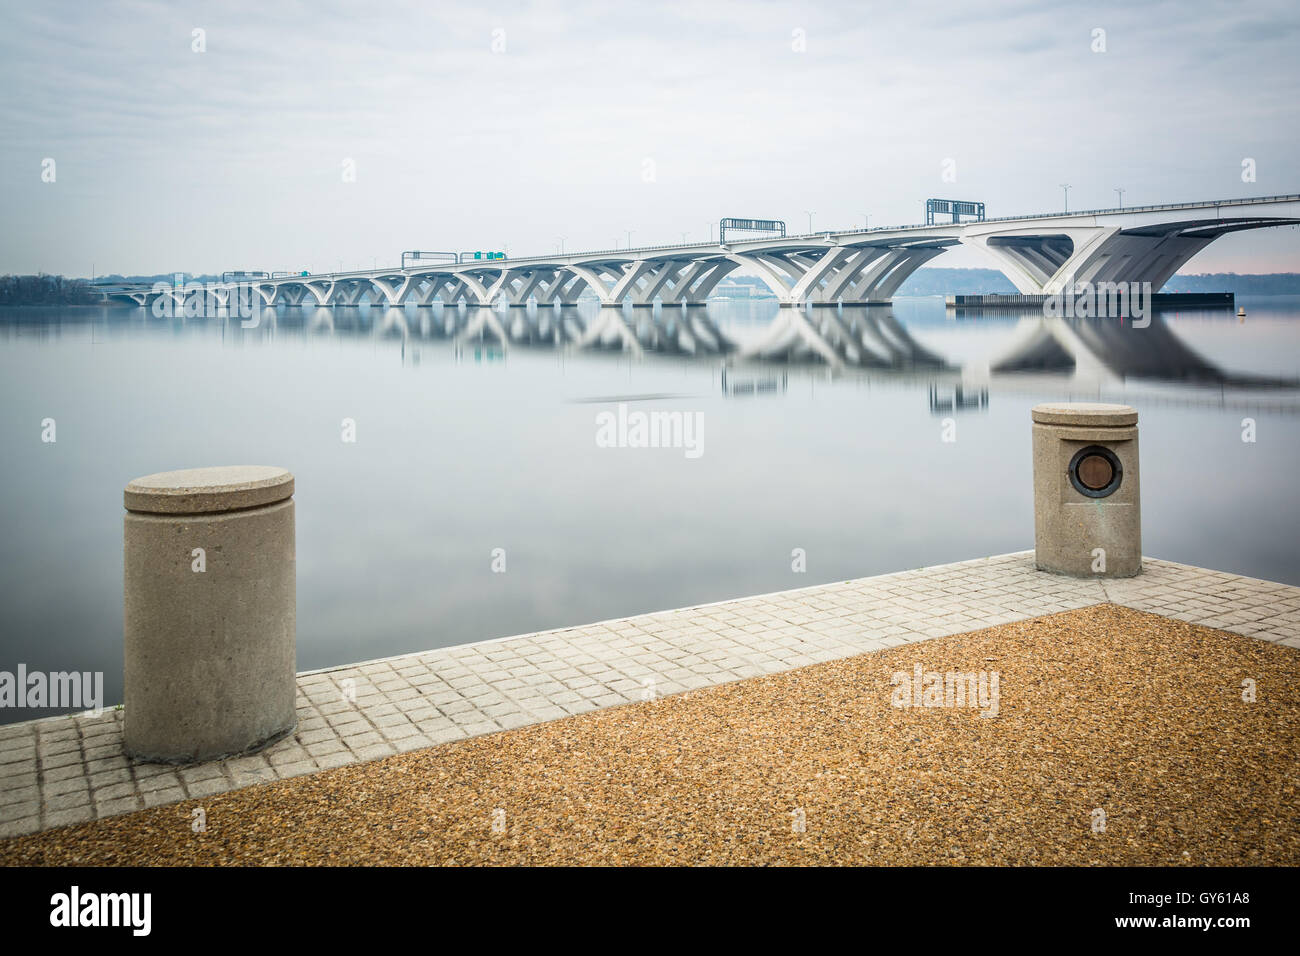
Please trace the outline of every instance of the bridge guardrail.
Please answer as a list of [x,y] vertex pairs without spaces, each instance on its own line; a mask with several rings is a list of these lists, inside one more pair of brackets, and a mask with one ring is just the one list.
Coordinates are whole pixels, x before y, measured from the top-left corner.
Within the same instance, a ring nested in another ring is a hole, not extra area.
[[1300,195],[1280,195],[1264,197],[1251,197],[1211,201],[1165,204],[1150,204],[1139,206],[1129,206],[1082,210],[1074,212],[1044,213],[1015,216],[993,217],[983,221],[987,222],[1012,221],[1030,219],[1051,218],[1065,216],[1079,216],[1168,210],[1188,208],[1198,208],[1282,202],[1300,201]]
[[[1224,206],[1233,206],[1300,201],[1300,194],[1282,195],[1180,203],[1152,204],[1084,210],[1073,212],[1051,212],[986,218],[983,223],[1007,222],[1070,216],[1101,215]],[[558,259],[573,260],[605,255],[632,256],[638,254],[677,251],[688,253],[721,249],[723,244],[717,240],[693,243],[664,244],[623,249],[617,248],[580,251],[554,256],[536,256],[475,260],[457,264],[488,263],[508,263],[513,266],[544,264]],[[829,230],[775,237],[787,242],[794,240],[823,240],[846,236],[858,236],[873,233],[894,233],[941,228],[956,225],[950,223],[931,225],[915,224],[880,226],[861,229]],[[332,279],[367,278],[387,273],[407,275],[409,270],[403,265],[392,269],[345,272],[312,273],[307,276],[292,276],[288,278]]]

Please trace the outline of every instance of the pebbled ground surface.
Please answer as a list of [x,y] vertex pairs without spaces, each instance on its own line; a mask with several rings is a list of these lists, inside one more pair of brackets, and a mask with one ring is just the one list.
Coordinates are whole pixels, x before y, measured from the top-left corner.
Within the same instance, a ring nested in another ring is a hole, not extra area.
[[[861,865],[1076,864],[1300,865],[1300,650],[1105,604],[471,739],[362,764],[0,841],[0,865],[549,864]],[[895,707],[891,676],[922,670],[997,673],[998,715],[984,718],[980,707]],[[1255,702],[1242,699],[1245,680],[1255,681]],[[206,832],[194,832],[195,809],[204,811]]]

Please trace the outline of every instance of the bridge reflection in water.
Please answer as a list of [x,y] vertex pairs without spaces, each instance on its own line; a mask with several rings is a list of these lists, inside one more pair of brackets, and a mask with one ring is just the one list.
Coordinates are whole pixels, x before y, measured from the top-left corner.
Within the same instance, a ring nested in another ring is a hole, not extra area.
[[[462,305],[421,309],[402,307],[262,307],[246,320],[219,313],[215,318],[156,318],[146,310],[103,309],[103,318],[146,327],[201,327],[219,323],[225,335],[264,336],[294,329],[305,334],[400,340],[403,360],[418,363],[421,343],[449,343],[458,359],[501,361],[512,349],[614,355],[639,359],[658,354],[690,362],[711,362],[737,372],[721,382],[726,395],[785,394],[787,378],[760,381],[763,367],[798,370],[800,377],[843,374],[927,387],[931,413],[980,413],[988,409],[989,389],[1068,394],[1080,400],[1104,400],[1146,385],[1182,387],[1141,396],[1143,400],[1200,404],[1267,404],[1290,410],[1300,408],[1300,380],[1236,372],[1222,368],[1185,343],[1160,312],[1144,327],[1130,319],[1054,317],[985,311],[978,320],[912,325],[921,334],[938,329],[939,337],[970,321],[1008,340],[991,361],[977,364],[943,354],[918,340],[890,306],[779,307],[771,317],[751,316],[721,324],[707,306],[636,308],[578,306],[507,308]],[[747,367],[758,377],[745,385],[739,370]],[[1005,319],[1019,319],[1011,330]]]
[[256,324],[347,334],[491,344],[507,351],[510,347],[579,350],[726,359],[729,363],[806,364],[842,369],[961,372],[978,380],[1040,374],[1058,380],[1110,383],[1144,381],[1256,388],[1296,388],[1298,380],[1232,372],[1221,368],[1182,341],[1160,312],[1153,314],[1145,328],[1129,319],[1021,316],[1010,341],[985,369],[965,367],[919,342],[888,306],[843,306],[837,309],[781,309],[758,331],[744,336],[720,327],[706,306],[626,310],[602,306],[590,317],[574,307],[499,310],[486,306],[410,311],[402,307],[368,309],[320,307],[311,309],[261,310]]
[[989,401],[989,387],[972,388],[959,383],[950,387],[945,387],[937,382],[929,386],[929,407],[932,414],[941,415],[962,412],[987,410]]
[[1101,385],[1134,382],[1171,383],[1251,389],[1294,389],[1300,386],[1300,380],[1233,372],[1220,368],[1182,341],[1160,313],[1151,316],[1148,325],[1135,325],[1130,318],[1072,318],[1033,316],[1020,320],[1011,344],[989,364],[989,377],[1040,374],[1077,382]]
[[834,369],[853,368],[884,370],[960,370],[946,359],[917,341],[887,307],[844,306],[838,309],[781,309],[761,332],[742,341],[720,328],[705,306],[625,310],[618,307],[601,307],[588,319],[577,306],[560,308],[512,309],[503,312],[490,307],[448,308],[414,312],[398,307],[369,309],[319,307],[311,309],[261,309],[249,327],[303,328],[312,333],[326,332],[473,343],[491,343],[504,349],[522,347],[624,352],[637,357],[650,353],[678,356],[724,358],[734,362],[826,365]]

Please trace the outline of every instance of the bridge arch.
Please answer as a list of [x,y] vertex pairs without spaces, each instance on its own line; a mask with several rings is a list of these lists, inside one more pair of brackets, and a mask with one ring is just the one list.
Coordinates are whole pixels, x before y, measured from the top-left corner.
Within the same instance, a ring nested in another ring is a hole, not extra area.
[[939,255],[958,240],[941,238],[907,242],[839,244],[818,248],[767,249],[757,252],[732,252],[727,255],[730,260],[753,271],[776,295],[781,305],[791,306],[809,302],[815,305],[865,305],[886,303],[906,278],[927,261]]
[[1299,224],[1300,218],[1240,215],[1233,217],[1200,218],[1104,225],[1098,216],[1086,216],[1094,222],[1036,227],[1005,221],[970,224],[959,241],[984,250],[1023,295],[1062,293],[1068,284],[1085,282],[1148,283],[1157,292],[1190,259],[1217,238],[1230,232]]

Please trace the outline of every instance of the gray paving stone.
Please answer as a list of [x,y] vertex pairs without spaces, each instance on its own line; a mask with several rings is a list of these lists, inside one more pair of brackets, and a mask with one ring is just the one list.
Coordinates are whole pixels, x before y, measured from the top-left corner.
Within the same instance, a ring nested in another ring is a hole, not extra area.
[[281,780],[315,772],[317,768],[313,759],[308,759],[286,764],[277,765],[274,769]]
[[40,803],[38,799],[29,798],[21,801],[0,806],[0,823],[10,822],[39,815]]
[[134,781],[128,780],[98,787],[93,791],[96,800],[110,800],[134,796],[138,793]]
[[84,769],[82,764],[78,763],[47,769],[41,769],[41,778],[47,781],[52,781],[84,776]]
[[231,783],[223,776],[217,776],[186,783],[186,789],[191,798],[198,798],[225,792],[231,789]]
[[195,785],[211,780],[224,780],[225,777],[222,766],[219,762],[213,762],[183,768],[178,771],[178,775],[188,789],[193,790]]
[[42,818],[42,829],[47,829],[55,827],[72,825],[89,821],[95,818],[94,810],[89,803],[75,808],[65,809],[45,813]]
[[83,807],[90,807],[92,802],[89,789],[83,788],[78,790],[52,796],[46,796],[44,806],[47,813],[58,811],[75,809]]
[[130,761],[123,754],[115,756],[90,759],[85,762],[86,772],[92,776],[97,774],[123,771],[130,772]]
[[53,758],[66,752],[81,753],[81,741],[77,735],[52,737],[43,732],[38,736],[37,751],[43,760]]
[[326,755],[345,751],[346,747],[340,738],[332,737],[331,739],[307,745],[305,749],[310,756],[317,759]]
[[309,760],[311,756],[303,746],[291,742],[289,746],[278,747],[266,754],[271,765],[277,768]]
[[137,762],[132,765],[132,771],[136,780],[141,782],[176,773],[178,768],[167,764]]
[[400,725],[381,727],[380,732],[387,741],[394,742],[416,736],[420,734],[420,729],[409,721]]
[[0,808],[15,803],[23,803],[40,799],[40,788],[34,784],[26,787],[7,789],[0,792]]
[[376,731],[371,730],[366,732],[350,735],[343,738],[344,743],[355,752],[361,749],[368,747],[376,746],[385,743],[384,738]]
[[378,759],[393,755],[397,751],[391,744],[381,741],[381,742],[354,748],[353,752],[358,761],[361,762]]
[[14,837],[36,832],[40,829],[39,816],[30,816],[22,819],[9,821],[0,820],[0,839]]
[[318,768],[322,770],[331,769],[352,764],[358,762],[356,756],[350,751],[344,750],[312,757]]
[[265,755],[261,754],[255,754],[226,760],[225,765],[227,770],[232,773],[239,772],[255,772],[269,769],[270,765]]
[[177,786],[151,791],[141,794],[145,807],[151,807],[178,802],[185,799],[185,792]]
[[84,759],[80,749],[76,748],[43,756],[41,760],[42,767],[48,770],[70,765],[80,765]]
[[300,731],[297,736],[300,743],[304,746],[323,742],[335,739],[336,735],[332,730],[323,728],[304,732]]
[[273,768],[268,767],[245,770],[232,770],[231,775],[235,785],[229,789],[237,789],[241,787],[271,782],[277,779]]
[[164,790],[181,789],[181,779],[178,772],[174,770],[170,770],[164,773],[155,774],[141,780],[137,773],[136,787],[137,791],[146,797],[150,793]]
[[557,630],[299,675],[297,734],[263,754],[183,768],[129,763],[122,752],[120,711],[0,726],[0,838],[33,831],[90,810],[101,816],[226,790],[448,743],[483,734],[701,688],[1110,600],[1300,649],[1300,588],[1147,558],[1143,575],[1129,580],[1087,581],[1051,576],[1035,570],[1028,551]]
[[88,778],[83,774],[82,776],[55,781],[46,781],[42,788],[43,794],[47,800],[64,794],[75,793],[81,791],[89,792]]
[[0,753],[0,779],[4,775],[24,766],[31,766],[36,764],[36,753],[34,743],[18,748],[12,748]]

